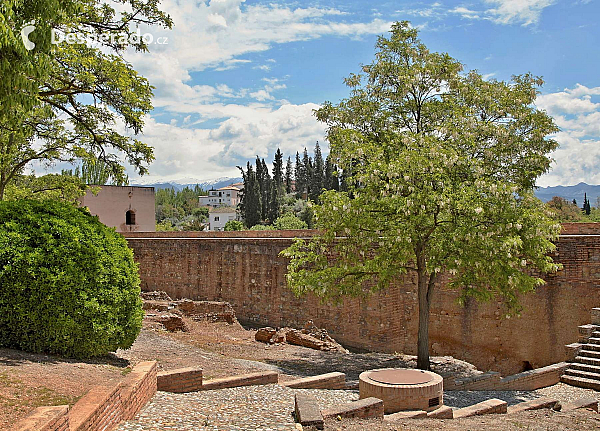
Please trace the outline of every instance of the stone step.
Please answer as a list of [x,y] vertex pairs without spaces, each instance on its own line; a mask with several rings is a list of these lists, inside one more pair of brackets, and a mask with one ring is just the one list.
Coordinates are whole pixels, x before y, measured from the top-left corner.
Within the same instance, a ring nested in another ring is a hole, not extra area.
[[588,364],[591,365],[600,366],[600,359],[587,357],[582,356],[578,356],[575,358],[575,362]]
[[566,375],[585,378],[593,380],[598,380],[600,383],[600,373],[585,371],[574,369],[568,369],[565,371],[565,375]]
[[561,382],[574,386],[596,390],[600,390],[600,382],[596,380],[573,376],[564,375],[560,377]]
[[600,345],[600,337],[590,337],[587,342],[589,343],[587,344],[593,344]]
[[592,324],[596,325],[600,325],[600,308],[593,308],[591,312]]
[[585,349],[581,349],[579,352],[579,356],[591,358],[600,358],[600,351],[590,350]]
[[589,350],[600,351],[600,344],[581,344],[581,348],[587,350]]
[[596,373],[600,374],[600,367],[598,366],[591,365],[582,363],[571,363],[569,367],[569,369],[574,370],[578,370]]

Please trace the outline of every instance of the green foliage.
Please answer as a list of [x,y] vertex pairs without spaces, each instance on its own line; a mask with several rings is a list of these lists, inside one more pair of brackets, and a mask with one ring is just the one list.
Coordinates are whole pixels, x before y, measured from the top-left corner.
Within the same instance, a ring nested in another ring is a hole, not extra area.
[[20,200],[0,202],[0,327],[0,346],[35,352],[44,352],[82,358],[106,354],[117,349],[130,347],[140,331],[143,313],[141,306],[138,270],[132,253],[123,237],[101,223],[83,209],[55,201]]
[[[76,202],[77,199],[85,195],[86,191],[90,190],[78,177],[65,173],[61,174],[49,174],[41,176],[29,175],[19,175],[14,178],[12,182],[6,186],[4,199],[9,200],[27,199],[46,200],[50,199],[57,200],[61,200],[72,203]],[[95,191],[92,187],[91,192]]]
[[274,224],[274,228],[278,230],[290,230],[303,229],[307,229],[308,227],[307,223],[302,220],[294,215],[290,213],[286,213],[275,220]]
[[164,230],[203,230],[204,224],[208,218],[208,208],[199,206],[199,196],[207,194],[198,184],[192,188],[186,186],[182,191],[177,191],[172,188],[164,189],[157,189],[155,196],[155,205],[157,226]]
[[226,222],[224,229],[226,231],[240,231],[244,229],[244,226],[242,222],[237,220],[230,220]]
[[164,220],[156,223],[156,230],[157,232],[161,232],[178,231],[178,229],[168,220]]
[[[156,0],[41,0],[35,2],[5,1],[0,4],[0,73],[2,77],[0,85],[0,200],[4,199],[5,188],[23,174],[26,167],[35,162],[50,166],[54,161],[101,160],[106,164],[113,178],[121,181],[125,179],[123,162],[127,162],[141,174],[147,173],[147,166],[154,158],[152,149],[133,136],[142,132],[144,115],[151,110],[152,88],[147,80],[141,76],[123,59],[122,54],[129,49],[144,51],[148,48],[143,40],[128,37],[136,32],[138,25],[155,25],[170,28],[172,24],[170,17],[160,11]],[[84,43],[67,43],[51,44],[51,31],[68,33],[84,40],[92,36],[103,41],[100,47]],[[36,46],[29,52],[25,47],[20,34],[22,27],[33,22],[36,28],[28,37]],[[117,126],[119,119],[129,131],[123,134]]]
[[[299,240],[282,254],[291,259],[287,274],[288,285],[298,294],[312,292],[323,298],[339,299],[347,295],[357,296],[387,287],[402,274],[413,273],[417,278],[419,311],[418,367],[429,368],[428,341],[429,308],[442,273],[450,274],[448,286],[462,290],[462,298],[489,299],[497,295],[503,298],[509,310],[519,311],[519,294],[531,291],[545,282],[537,274],[556,271],[558,267],[547,254],[555,249],[553,242],[561,226],[552,219],[544,204],[533,196],[533,187],[537,178],[549,169],[551,160],[548,155],[558,144],[547,136],[558,130],[550,117],[533,105],[542,79],[527,75],[515,76],[511,82],[485,81],[478,72],[461,73],[462,65],[447,54],[430,52],[417,37],[417,30],[403,22],[393,24],[391,38],[379,37],[374,63],[363,66],[363,74],[350,76],[346,81],[352,94],[337,105],[326,101],[316,114],[318,119],[327,124],[332,160],[344,171],[342,191],[327,191],[320,196],[321,204],[314,207],[317,224],[323,233],[308,241]],[[336,259],[327,259],[328,252],[334,254]]]
[[582,211],[575,203],[568,202],[567,200],[561,197],[555,196],[548,203],[547,201],[547,206],[552,213],[555,218],[560,222],[580,222],[585,221],[584,213]]
[[248,230],[255,231],[274,230],[274,227],[270,225],[266,225],[258,224],[253,226]]

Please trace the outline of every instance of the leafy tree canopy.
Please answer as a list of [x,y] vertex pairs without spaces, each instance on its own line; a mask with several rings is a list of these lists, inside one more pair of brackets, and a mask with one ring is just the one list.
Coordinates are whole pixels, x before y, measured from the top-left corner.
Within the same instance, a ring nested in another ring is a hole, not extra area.
[[447,54],[430,52],[407,21],[393,24],[390,37],[378,38],[374,61],[346,79],[351,95],[336,105],[327,101],[315,116],[327,125],[332,160],[344,171],[347,191],[327,191],[320,196],[321,204],[314,207],[317,224],[324,232],[308,242],[299,240],[282,254],[290,258],[288,284],[298,294],[312,292],[324,298],[338,299],[346,295],[361,295],[387,287],[402,274],[413,273],[417,276],[419,313],[418,368],[429,369],[428,333],[429,307],[442,273],[450,273],[449,287],[461,289],[463,300],[470,296],[487,300],[499,294],[511,310],[518,310],[518,294],[533,290],[545,282],[533,273],[555,271],[558,267],[547,254],[556,248],[552,242],[561,228],[550,216],[544,204],[533,196],[533,187],[537,178],[549,169],[551,161],[548,155],[558,144],[547,136],[559,130],[546,113],[535,108],[534,102],[542,80],[529,74],[516,76],[509,82],[486,80],[476,71],[462,73],[462,64]]
[[[4,198],[7,185],[18,180],[33,160],[50,166],[53,162],[98,159],[106,163],[115,179],[124,179],[123,159],[141,174],[147,173],[147,164],[153,160],[152,149],[131,135],[142,131],[144,115],[151,110],[152,88],[147,80],[141,76],[121,56],[128,48],[146,52],[148,48],[143,38],[131,37],[140,25],[156,25],[171,28],[171,19],[158,8],[159,0],[44,0],[38,1],[11,0],[0,3],[0,155],[0,200]],[[51,33],[75,36],[80,43],[51,43]],[[28,36],[34,47],[28,51],[21,37],[21,30],[28,25],[34,25],[35,29]],[[117,121],[121,121],[130,132],[122,133],[117,126]],[[96,45],[82,42],[91,38],[101,41]]]

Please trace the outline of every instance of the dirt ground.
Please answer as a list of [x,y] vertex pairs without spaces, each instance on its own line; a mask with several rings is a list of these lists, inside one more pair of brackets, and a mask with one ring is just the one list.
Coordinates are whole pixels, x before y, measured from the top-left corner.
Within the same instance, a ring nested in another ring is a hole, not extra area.
[[[131,349],[88,361],[78,361],[47,355],[31,354],[9,349],[0,349],[0,430],[11,429],[11,425],[26,416],[38,406],[73,404],[92,387],[107,381],[123,379],[136,363],[147,360],[156,360],[162,370],[193,366],[201,367],[205,379],[269,369],[280,371],[282,380],[335,371],[346,372],[349,381],[356,381],[360,372],[372,368],[415,366],[414,357],[373,353],[362,354],[352,353],[322,352],[288,344],[268,345],[254,341],[254,331],[245,329],[239,324],[196,322],[185,318],[188,332],[169,333],[148,322]],[[600,415],[582,411],[571,413],[557,413],[543,411],[520,414],[509,418],[503,416],[444,421],[440,420],[406,421],[390,424],[379,421],[328,421],[326,430],[476,430],[485,429],[514,430],[583,430],[600,429]],[[432,358],[433,370],[443,375],[467,376],[479,373],[472,365],[446,357]]]
[[445,420],[436,419],[406,420],[389,423],[378,420],[328,420],[325,424],[325,430],[332,431],[457,431],[561,431],[585,431],[600,430],[600,415],[593,411],[579,410],[566,413],[555,412],[545,409],[543,410],[517,413],[509,415],[489,415],[469,418]]

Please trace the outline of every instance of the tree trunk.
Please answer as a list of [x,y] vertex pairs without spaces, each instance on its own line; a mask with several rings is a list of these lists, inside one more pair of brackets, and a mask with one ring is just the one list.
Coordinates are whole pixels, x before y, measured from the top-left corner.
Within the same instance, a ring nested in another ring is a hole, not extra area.
[[429,317],[430,295],[428,295],[429,286],[427,274],[424,269],[420,268],[417,273],[418,294],[419,310],[418,345],[417,364],[417,368],[424,370],[430,370],[429,351]]

